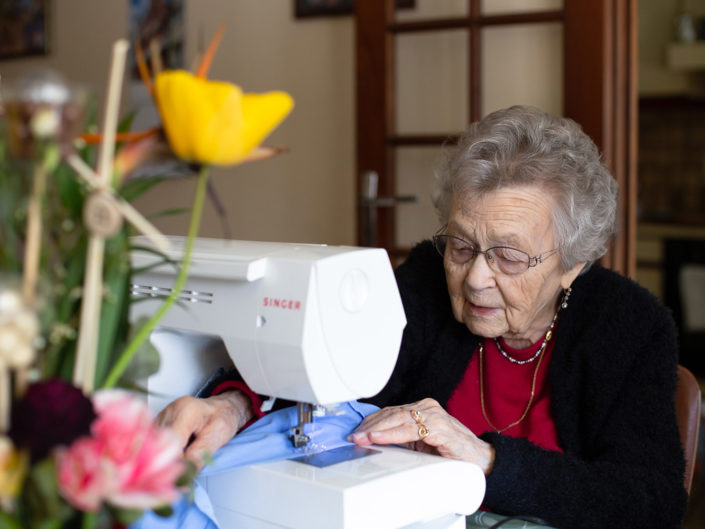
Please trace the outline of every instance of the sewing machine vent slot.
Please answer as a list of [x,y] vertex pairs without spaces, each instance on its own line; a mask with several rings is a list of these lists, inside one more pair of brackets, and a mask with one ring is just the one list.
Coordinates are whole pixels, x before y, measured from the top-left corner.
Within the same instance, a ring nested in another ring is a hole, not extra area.
[[[173,289],[162,287],[146,285],[141,285],[131,284],[131,296],[136,299],[153,298],[166,298],[172,293]],[[214,293],[202,292],[183,289],[179,296],[179,302],[200,303],[213,304]]]

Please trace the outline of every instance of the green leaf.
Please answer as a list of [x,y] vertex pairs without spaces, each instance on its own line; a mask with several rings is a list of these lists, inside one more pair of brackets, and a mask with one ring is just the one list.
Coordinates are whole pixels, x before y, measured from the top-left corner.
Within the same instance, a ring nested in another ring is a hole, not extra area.
[[50,173],[54,171],[60,162],[61,158],[61,153],[58,145],[52,142],[44,148],[42,157],[43,157],[42,163],[44,170]]
[[61,164],[57,169],[55,173],[58,193],[61,203],[68,211],[74,219],[81,219],[83,206],[85,198],[85,192],[77,177],[69,166],[65,164]]
[[[185,465],[185,469],[177,481],[177,486],[180,487],[190,486],[198,473],[198,469],[193,461],[186,459],[184,461]],[[212,464],[212,459],[209,452],[204,452],[203,457],[204,461],[208,460],[207,465]]]
[[153,512],[157,515],[161,517],[167,518],[173,515],[174,514],[174,510],[173,509],[170,505],[167,505],[162,507],[154,509]]
[[[70,252],[66,252],[66,274],[61,281],[63,292],[54,302],[55,324],[77,329],[79,323],[80,305],[81,299],[80,294],[82,287],[85,265],[86,245],[87,241],[84,234],[77,242]],[[76,340],[74,335],[73,339],[64,338],[59,341],[49,342],[45,354],[46,361],[44,372],[46,376],[59,376],[67,380],[71,380],[73,368],[73,362]]]
[[28,520],[34,520],[34,523],[29,523],[30,527],[41,527],[39,522],[49,520],[67,520],[74,511],[62,499],[59,494],[54,463],[51,458],[47,458],[32,466],[29,475],[22,492],[23,504],[23,510]]
[[181,215],[190,213],[190,209],[186,207],[179,208],[174,208],[161,211],[156,213],[149,216],[150,219],[154,219],[163,217]]
[[136,109],[130,111],[122,118],[118,124],[117,131],[120,132],[126,132],[131,130],[132,124],[134,120],[137,113]]
[[[123,374],[121,378],[121,382],[132,382],[137,380],[146,378],[159,370],[160,362],[160,356],[158,350],[153,346],[149,340],[145,340],[141,345]],[[128,341],[132,339],[137,332],[148,322],[149,318],[145,316],[133,323]]]
[[[99,103],[97,95],[92,94],[88,101],[85,112],[86,118],[83,130],[87,132],[98,132],[98,114],[99,110],[98,105]],[[80,147],[78,154],[90,167],[94,167],[97,156],[97,145],[93,144],[90,144]]]
[[[23,254],[23,243],[25,226],[24,217],[28,193],[29,180],[28,167],[10,163],[4,156],[4,149],[2,149],[2,158],[0,158],[0,268],[6,273],[20,273]],[[0,146],[4,146],[1,140]]]
[[118,193],[127,201],[132,201],[148,191],[156,185],[163,181],[166,177],[146,177],[137,179],[130,180],[123,184]]
[[85,113],[86,117],[84,129],[87,130],[97,130],[98,114],[99,111],[98,106],[98,99],[97,95],[93,94],[89,98],[86,107],[86,111]]
[[45,520],[40,522],[38,529],[61,529],[64,524],[64,520],[53,519],[51,520]]
[[10,515],[0,511],[0,529],[23,529],[21,523],[15,518],[10,516]]
[[161,258],[161,261],[158,261],[158,265],[170,263],[173,264],[178,268],[180,262],[169,257],[158,249],[148,247],[139,245],[131,245],[130,248],[131,253],[138,252],[151,254]]
[[103,282],[105,294],[101,308],[98,348],[96,366],[96,387],[99,387],[115,360],[115,356],[122,349],[124,342],[123,338],[127,333],[129,327],[128,313],[130,275],[128,238],[126,232],[127,226],[121,232],[107,241],[103,277]]
[[137,252],[149,254],[153,255],[159,258],[159,259],[145,266],[132,269],[132,275],[135,276],[149,271],[167,264],[169,264],[173,266],[175,272],[178,272],[181,262],[171,258],[159,250],[154,248],[140,245],[130,245],[130,252],[132,253]]
[[110,508],[111,513],[116,520],[122,524],[129,525],[137,521],[143,514],[143,512],[139,510],[130,509],[114,508]]
[[58,486],[56,480],[56,471],[54,463],[51,458],[47,458],[35,464],[31,467],[30,476],[31,480],[35,483],[37,489],[44,498],[50,500],[58,497]]

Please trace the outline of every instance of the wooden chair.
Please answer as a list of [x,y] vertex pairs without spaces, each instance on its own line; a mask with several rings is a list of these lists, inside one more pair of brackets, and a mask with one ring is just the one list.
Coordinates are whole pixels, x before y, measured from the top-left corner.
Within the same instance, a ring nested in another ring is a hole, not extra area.
[[686,462],[686,467],[684,479],[685,490],[690,493],[694,470],[697,448],[698,436],[701,417],[701,391],[697,381],[691,372],[679,364],[677,386],[675,396],[676,415]]

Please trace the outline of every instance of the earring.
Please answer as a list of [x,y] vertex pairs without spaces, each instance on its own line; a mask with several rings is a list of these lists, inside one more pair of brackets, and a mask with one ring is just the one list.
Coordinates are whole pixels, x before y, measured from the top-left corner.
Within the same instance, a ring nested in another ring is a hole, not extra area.
[[566,288],[563,293],[563,298],[560,305],[562,309],[566,309],[568,306],[568,300],[570,296],[572,291],[571,287]]

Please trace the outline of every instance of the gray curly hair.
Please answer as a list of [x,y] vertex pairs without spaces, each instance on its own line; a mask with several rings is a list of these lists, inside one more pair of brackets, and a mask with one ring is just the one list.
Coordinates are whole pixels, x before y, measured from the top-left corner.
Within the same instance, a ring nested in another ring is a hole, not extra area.
[[472,124],[459,140],[455,149],[446,151],[436,174],[436,181],[432,197],[441,225],[447,224],[454,195],[465,198],[476,196],[503,188],[529,184],[539,186],[550,193],[556,206],[553,210],[553,222],[556,239],[560,247],[563,267],[566,271],[581,262],[591,263],[605,254],[608,242],[615,232],[615,219],[617,203],[617,184],[601,160],[597,147],[576,122],[566,118],[554,116],[535,108],[522,106],[514,106],[490,114],[481,120]]

